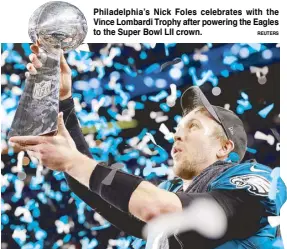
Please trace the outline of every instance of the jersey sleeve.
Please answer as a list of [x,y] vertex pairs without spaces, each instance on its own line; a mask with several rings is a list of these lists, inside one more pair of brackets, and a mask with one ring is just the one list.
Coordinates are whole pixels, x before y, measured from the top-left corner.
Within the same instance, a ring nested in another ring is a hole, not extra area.
[[256,162],[249,162],[234,166],[227,170],[210,184],[209,189],[210,191],[215,190],[240,190],[255,198],[257,200],[264,206],[266,212],[270,215],[279,215],[280,209],[286,199],[286,188],[284,182],[279,178],[273,178],[271,168]]
[[[215,189],[204,193],[176,193],[181,201],[184,208],[186,208],[194,202],[200,199],[204,200],[210,199],[217,202],[220,205],[224,212],[227,220],[227,230],[223,237],[219,239],[213,239],[205,237],[195,231],[189,231],[178,235],[178,239],[184,244],[194,243],[197,248],[214,248],[234,239],[243,239],[254,235],[260,228],[262,226],[260,222],[265,213],[264,209],[260,203],[260,199],[256,199],[245,191],[234,189]],[[212,209],[209,210],[212,214]],[[197,225],[200,226],[199,222]]]
[[[210,184],[208,193],[186,193],[184,192],[176,193],[181,201],[184,208],[190,206],[197,198],[211,198],[217,202],[222,208],[226,215],[228,225],[226,234],[219,240],[213,240],[204,237],[194,231],[190,231],[180,234],[177,238],[184,244],[192,243],[196,244],[197,248],[214,248],[228,242],[235,243],[235,238],[239,241],[253,236],[256,234],[265,238],[274,237],[276,233],[276,227],[270,227],[267,218],[270,216],[278,216],[280,208],[286,199],[286,187],[280,178],[275,186],[275,190],[272,189],[274,180],[271,173],[272,171],[269,167],[259,164],[244,163],[230,168],[218,177]],[[270,197],[272,191],[277,192],[274,198]]]

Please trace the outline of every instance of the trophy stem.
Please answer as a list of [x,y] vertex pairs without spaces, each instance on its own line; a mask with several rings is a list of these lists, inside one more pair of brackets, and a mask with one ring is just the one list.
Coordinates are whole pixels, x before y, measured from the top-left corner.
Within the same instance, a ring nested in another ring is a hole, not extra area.
[[18,107],[16,111],[8,137],[9,138],[13,136],[38,135],[43,135],[56,132],[57,130],[57,120],[59,108],[59,98],[60,76],[60,63],[61,49],[53,49],[53,52],[44,51],[39,54],[39,58],[42,63],[42,67],[37,69],[37,75],[30,75],[26,80],[25,86]]

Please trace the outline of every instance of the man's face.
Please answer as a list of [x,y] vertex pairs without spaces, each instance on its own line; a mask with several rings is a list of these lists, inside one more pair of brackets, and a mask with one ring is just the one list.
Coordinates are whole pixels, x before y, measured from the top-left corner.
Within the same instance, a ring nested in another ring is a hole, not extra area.
[[217,124],[215,120],[206,112],[199,111],[200,108],[196,108],[185,116],[183,118],[177,126],[177,130],[175,134],[174,143],[171,154],[173,158],[174,164],[173,171],[174,169],[175,174],[183,179],[188,180],[197,175],[207,166],[211,164],[217,160],[216,153],[221,146],[220,141],[215,139],[213,135],[215,127]]

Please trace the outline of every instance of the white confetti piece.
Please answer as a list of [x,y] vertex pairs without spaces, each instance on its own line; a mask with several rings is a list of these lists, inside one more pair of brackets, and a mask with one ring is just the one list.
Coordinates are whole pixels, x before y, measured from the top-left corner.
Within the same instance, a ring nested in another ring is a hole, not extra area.
[[20,239],[20,241],[25,242],[27,237],[26,232],[27,232],[26,229],[20,229],[22,230],[18,229],[15,229],[12,235],[12,238],[16,239],[14,238]]
[[169,118],[168,116],[159,116],[161,117],[156,117],[155,121],[157,122],[155,123],[159,123],[167,121]]
[[215,201],[211,199],[201,199],[193,201],[190,206],[186,208],[181,212],[172,213],[166,214],[161,215],[155,218],[148,222],[143,231],[144,236],[147,237],[147,249],[153,248],[154,242],[158,235],[163,235],[167,237],[175,233],[177,234],[185,231],[194,230],[206,237],[214,239],[219,238],[225,233],[227,226],[227,218],[224,211],[219,204]]
[[257,130],[254,136],[255,139],[264,140],[271,145],[273,145],[275,141],[275,139],[272,135],[268,134],[270,135],[267,135],[262,132],[258,131]]
[[157,144],[152,134],[147,132],[146,135],[147,133],[147,135],[154,144],[163,149],[160,145]]
[[280,143],[277,143],[276,146],[276,151],[280,151]]
[[268,221],[268,222],[271,226],[272,227],[276,227],[280,225],[280,216],[269,216],[267,217]]
[[164,138],[167,140],[173,139],[174,135],[174,133],[170,132],[168,128],[167,128],[165,124],[161,124],[159,130],[160,132],[164,134]]
[[267,81],[266,75],[268,74],[269,70],[267,66],[265,66],[261,68],[253,66],[250,66],[250,69],[251,73],[255,73],[258,79],[258,83],[261,84],[265,84]]
[[174,84],[172,84],[170,85],[171,93],[166,99],[166,104],[170,107],[171,107],[175,106],[177,97],[177,86]]
[[30,211],[26,208],[21,207],[17,207],[14,213],[16,217],[23,215],[23,221],[27,222],[28,223],[32,222],[33,220],[33,218]]
[[77,52],[83,51],[86,52],[90,52],[89,45],[86,43],[84,43],[82,44],[74,50],[78,51]]

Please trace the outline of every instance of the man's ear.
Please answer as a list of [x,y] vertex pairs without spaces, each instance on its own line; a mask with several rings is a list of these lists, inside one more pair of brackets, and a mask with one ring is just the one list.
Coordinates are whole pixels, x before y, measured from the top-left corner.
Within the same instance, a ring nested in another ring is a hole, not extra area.
[[234,142],[231,140],[227,140],[229,141],[226,141],[224,145],[223,144],[219,150],[218,149],[217,155],[218,159],[223,159],[227,157],[228,157],[229,153],[234,149]]

